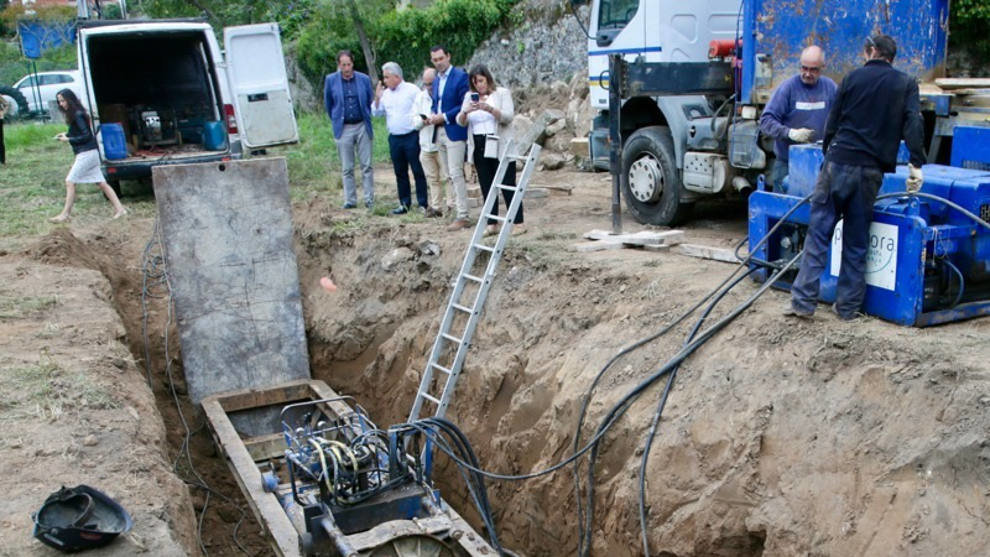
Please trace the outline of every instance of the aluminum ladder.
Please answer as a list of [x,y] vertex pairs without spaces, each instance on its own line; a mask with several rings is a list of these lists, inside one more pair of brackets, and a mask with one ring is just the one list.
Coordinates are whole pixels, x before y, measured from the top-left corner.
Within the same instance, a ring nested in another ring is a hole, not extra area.
[[[440,325],[440,329],[432,348],[408,421],[412,422],[422,418],[425,403],[433,404],[433,417],[444,417],[460,373],[499,261],[532,174],[535,169],[541,147],[534,142],[526,155],[514,155],[514,142],[509,141],[504,155],[500,160],[492,186],[482,208],[463,262],[456,279]],[[514,191],[514,196],[504,215],[491,215],[492,209],[502,190]],[[525,163],[515,186],[501,185],[506,171],[511,162]],[[493,219],[502,225],[493,246],[485,245],[482,240],[488,219]],[[470,283],[478,286],[472,302],[462,303],[461,299]],[[477,262],[480,252],[489,253],[487,264]],[[455,321],[463,322],[465,318],[458,334],[454,334]],[[474,268],[484,266],[483,272],[479,273]],[[445,355],[450,363],[441,363]],[[449,361],[451,351],[454,359]]]

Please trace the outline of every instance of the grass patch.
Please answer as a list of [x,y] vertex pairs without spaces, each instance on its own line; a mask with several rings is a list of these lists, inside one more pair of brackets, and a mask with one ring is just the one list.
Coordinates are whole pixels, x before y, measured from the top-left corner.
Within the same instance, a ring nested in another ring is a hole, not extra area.
[[6,319],[21,318],[46,310],[56,305],[58,301],[56,296],[28,296],[24,297],[16,296],[11,296],[9,292],[2,292],[0,295],[0,319]]
[[43,356],[36,364],[15,366],[3,369],[3,373],[6,378],[4,390],[9,394],[5,397],[4,404],[9,407],[35,406],[41,409],[53,407],[57,395],[54,390],[54,380],[62,374],[62,369],[50,358]]
[[[36,237],[47,234],[59,225],[47,221],[62,209],[65,194],[64,179],[74,159],[69,145],[52,140],[55,135],[66,130],[64,123],[17,122],[4,125],[8,164],[0,168],[0,250],[15,251]],[[297,144],[268,148],[268,156],[283,156],[287,159],[290,183],[290,194],[293,201],[315,198],[336,202],[341,190],[339,158],[329,119],[322,113],[300,113],[297,118],[301,139]],[[77,199],[73,211],[74,223],[100,222],[108,220],[113,211],[97,186],[88,184],[77,187]],[[135,217],[153,217],[156,211],[153,194],[146,187],[135,197],[133,183],[125,182],[123,187],[126,197],[122,200]],[[378,164],[390,162],[385,118],[374,118],[373,163]],[[394,189],[378,186],[376,195],[381,199],[394,199]],[[376,204],[371,214],[385,217],[393,204]]]

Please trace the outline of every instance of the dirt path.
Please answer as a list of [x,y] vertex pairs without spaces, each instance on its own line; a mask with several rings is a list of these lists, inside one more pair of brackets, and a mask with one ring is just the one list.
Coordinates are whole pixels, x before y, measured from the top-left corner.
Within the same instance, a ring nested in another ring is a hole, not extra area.
[[[871,319],[843,324],[824,311],[810,323],[793,323],[779,316],[784,294],[771,291],[681,366],[651,452],[647,472],[648,537],[653,551],[668,555],[977,555],[990,544],[990,319],[932,328],[908,329]],[[510,241],[449,415],[471,439],[485,467],[502,472],[527,472],[559,461],[568,455],[583,395],[601,366],[622,347],[660,329],[714,287],[731,271],[731,266],[667,253],[628,250],[576,254],[570,248],[584,232],[610,226],[608,175],[566,171],[536,174],[533,184],[573,186],[572,194],[527,200],[528,234]],[[339,199],[314,199],[294,206],[298,255],[312,371],[342,394],[354,394],[381,425],[405,420],[469,232],[447,233],[441,221],[369,216],[339,209]],[[80,316],[103,312],[127,333],[112,337],[126,367],[86,365],[96,377],[128,377],[110,383],[119,400],[129,401],[143,392],[145,408],[151,413],[151,393],[124,346],[143,360],[140,258],[153,224],[141,219],[41,238],[27,260],[16,254],[0,258],[0,279],[19,298],[50,295],[49,283],[70,284],[79,291]],[[643,437],[650,425],[663,382],[650,386],[606,437],[596,469],[594,553],[598,555],[640,555],[636,496]],[[577,510],[569,471],[525,483],[493,483],[490,488],[503,541],[525,555],[573,554],[577,545]],[[183,432],[157,364],[154,403],[166,426],[157,430],[158,452],[143,460],[162,497],[184,511],[161,518],[165,541],[195,552],[193,510],[205,503],[198,494],[194,503],[168,472]],[[611,405],[677,351],[688,329],[684,326],[620,360],[598,385],[583,434],[586,439]],[[59,448],[80,445],[62,422],[18,418],[0,446],[10,490],[40,457],[61,466],[43,477],[67,477],[79,461],[59,454],[37,454],[8,438],[30,438],[30,428],[41,427]],[[698,219],[685,229],[688,242],[731,247],[745,235],[745,205],[728,202],[699,206]],[[65,350],[66,361],[100,361],[108,336],[70,337],[61,333],[26,342],[13,339],[8,352],[16,363],[35,362],[42,344],[55,354]],[[239,517],[236,505],[212,505],[206,515],[209,553],[238,554],[230,534]],[[4,540],[18,538],[19,548],[41,552],[29,539],[24,518],[49,487],[26,488],[0,526]],[[0,321],[1,337],[14,339],[14,331],[43,331],[53,317],[51,306]],[[235,494],[236,486],[222,483],[225,470],[201,434],[194,436],[193,453],[212,481]],[[156,300],[149,311],[152,362],[163,363],[164,304]],[[98,415],[133,423],[126,405],[96,409],[74,404],[73,431]],[[473,514],[455,470],[442,469],[441,489],[468,516]],[[713,314],[713,320],[750,295],[758,286],[745,280]],[[240,534],[252,552],[265,552],[255,524],[245,521]],[[130,467],[105,468],[109,483],[128,486]],[[317,286],[319,277],[330,274],[342,290],[329,295]],[[100,437],[93,451],[112,455],[127,454]],[[16,281],[18,264],[32,267],[31,278]],[[65,265],[97,269],[114,287],[113,297],[98,274]],[[120,488],[123,500],[142,492]],[[134,532],[147,538],[150,523]],[[172,332],[171,356],[180,352]],[[144,471],[135,485],[146,491]],[[626,232],[640,228],[627,218]],[[61,321],[79,327],[82,318]]]

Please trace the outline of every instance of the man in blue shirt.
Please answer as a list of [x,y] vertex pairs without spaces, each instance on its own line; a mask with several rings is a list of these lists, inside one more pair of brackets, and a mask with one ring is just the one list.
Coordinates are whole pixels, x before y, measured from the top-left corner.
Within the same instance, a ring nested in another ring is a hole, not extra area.
[[354,70],[353,57],[351,51],[343,50],[337,54],[338,71],[326,76],[324,90],[324,102],[326,111],[331,120],[342,168],[342,179],[344,191],[344,209],[356,208],[356,186],[354,176],[355,154],[361,166],[363,191],[365,206],[371,209],[374,199],[374,192],[372,158],[372,146],[373,130],[371,120],[371,104],[374,98],[370,79],[366,74]]
[[820,277],[825,265],[828,246],[838,221],[842,219],[841,258],[834,310],[840,319],[846,321],[858,317],[866,292],[866,264],[874,201],[882,184],[884,172],[894,172],[900,140],[904,139],[910,155],[909,174],[906,185],[908,191],[918,191],[923,181],[921,166],[924,162],[923,141],[924,137],[923,122],[920,112],[919,86],[913,77],[891,67],[896,53],[896,43],[890,36],[882,35],[868,39],[864,51],[866,65],[849,73],[843,80],[827,121],[824,137],[825,163],[820,173],[810,201],[810,217],[800,269],[792,285],[790,304],[784,315],[808,318],[813,315],[819,295]]
[[837,86],[833,80],[821,75],[825,60],[823,49],[817,46],[809,46],[803,50],[800,59],[800,73],[784,81],[777,89],[764,109],[760,121],[760,128],[763,133],[775,139],[774,150],[776,157],[769,181],[777,190],[788,173],[788,150],[790,145],[797,143],[808,143],[820,140],[824,137],[825,124],[836,94]]

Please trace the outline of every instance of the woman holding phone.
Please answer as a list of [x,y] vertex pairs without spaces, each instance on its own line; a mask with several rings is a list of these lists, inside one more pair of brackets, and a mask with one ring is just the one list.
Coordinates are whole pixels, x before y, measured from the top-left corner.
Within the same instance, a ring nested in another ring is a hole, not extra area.
[[[466,95],[460,112],[457,117],[458,124],[468,127],[468,139],[473,160],[483,194],[487,198],[496,174],[500,157],[504,154],[507,142],[508,128],[514,116],[514,106],[510,90],[504,87],[498,87],[492,75],[486,66],[480,64],[473,67],[469,73],[469,91]],[[520,203],[512,231],[513,236],[526,233],[522,204]],[[515,162],[510,162],[501,184],[511,186],[516,186],[516,173]],[[497,221],[490,218],[484,235],[489,236],[498,233]],[[507,208],[511,202],[514,192],[502,189],[503,199]],[[493,205],[492,214],[499,215],[497,198]]]
[[97,140],[93,133],[90,119],[74,92],[69,89],[63,89],[57,93],[56,97],[59,107],[69,128],[67,133],[61,133],[55,136],[57,140],[70,143],[75,154],[75,160],[65,180],[66,188],[66,196],[64,208],[60,214],[50,219],[51,222],[62,223],[69,219],[76,195],[76,183],[97,183],[114,208],[114,219],[120,218],[127,213],[114,191],[105,180],[101,170]]

